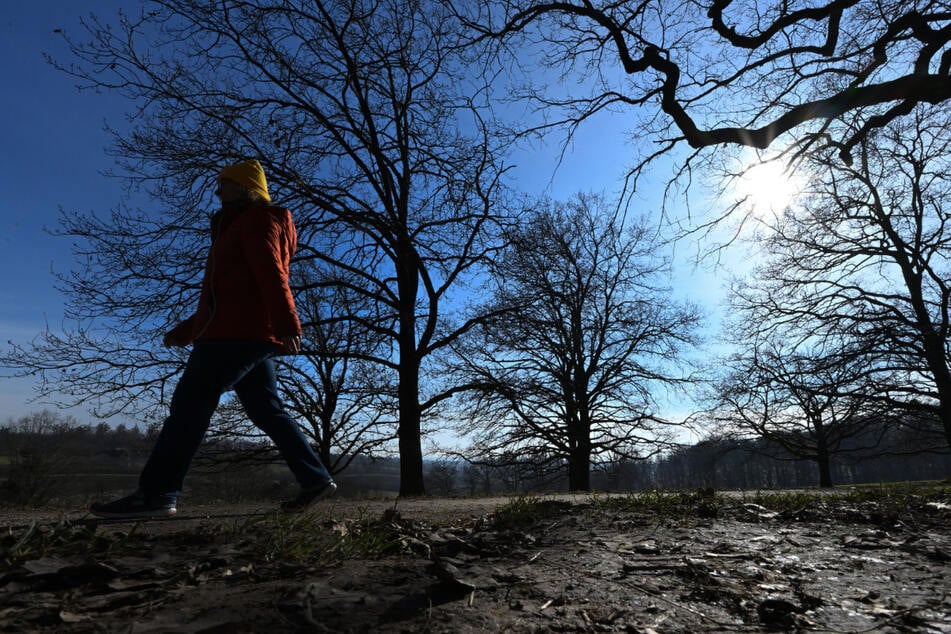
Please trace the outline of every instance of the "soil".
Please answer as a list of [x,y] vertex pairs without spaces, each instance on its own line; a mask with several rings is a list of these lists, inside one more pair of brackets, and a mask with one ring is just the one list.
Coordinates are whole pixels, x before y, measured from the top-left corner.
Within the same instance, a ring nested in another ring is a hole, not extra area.
[[175,520],[105,523],[77,514],[56,517],[48,513],[6,515],[0,525],[0,632],[453,632],[754,632],[777,631],[856,632],[951,632],[951,504],[922,500],[897,507],[807,500],[778,510],[747,498],[697,494],[650,507],[623,497],[559,496],[449,500],[330,501],[309,514],[287,516],[265,507],[208,506],[182,510]]

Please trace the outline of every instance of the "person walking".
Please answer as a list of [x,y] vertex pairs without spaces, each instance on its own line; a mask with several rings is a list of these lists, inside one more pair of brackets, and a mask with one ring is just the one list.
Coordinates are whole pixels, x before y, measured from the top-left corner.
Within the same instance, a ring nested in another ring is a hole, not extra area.
[[292,417],[286,412],[278,393],[274,355],[299,353],[301,346],[301,328],[289,283],[290,260],[297,247],[296,230],[289,209],[271,205],[265,174],[258,160],[250,160],[225,167],[219,174],[217,192],[222,208],[211,217],[211,243],[196,313],[164,335],[165,347],[193,345],[187,363],[173,394],[168,416],[140,476],[138,489],[132,494],[116,500],[91,504],[90,511],[101,518],[153,518],[174,516],[188,468],[204,437],[222,394],[233,388],[250,421],[270,437],[300,485],[298,496],[282,505],[285,510],[300,510],[334,493],[338,487]]

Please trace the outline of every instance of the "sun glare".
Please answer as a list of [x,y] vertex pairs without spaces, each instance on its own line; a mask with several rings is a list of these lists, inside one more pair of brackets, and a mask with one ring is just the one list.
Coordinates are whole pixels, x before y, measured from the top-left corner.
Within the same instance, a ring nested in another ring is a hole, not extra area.
[[769,162],[755,164],[745,170],[734,183],[734,195],[737,202],[757,216],[770,217],[780,214],[793,203],[804,187],[796,175],[786,170],[786,163],[780,160],[774,160]]

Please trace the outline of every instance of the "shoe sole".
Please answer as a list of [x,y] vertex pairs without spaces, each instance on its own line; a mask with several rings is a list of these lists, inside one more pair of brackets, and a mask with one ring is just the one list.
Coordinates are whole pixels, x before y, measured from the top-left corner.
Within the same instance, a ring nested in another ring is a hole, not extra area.
[[166,509],[146,511],[131,513],[124,513],[90,510],[92,515],[105,519],[113,519],[117,520],[128,519],[166,519],[174,517],[177,513],[177,509]]
[[310,503],[312,504],[327,498],[334,496],[338,488],[337,484],[332,482],[325,490],[312,499]]
[[322,500],[333,496],[336,492],[339,486],[332,481],[326,488],[305,503],[297,505],[286,503],[281,505],[282,510],[290,512],[295,512],[305,510],[311,507]]

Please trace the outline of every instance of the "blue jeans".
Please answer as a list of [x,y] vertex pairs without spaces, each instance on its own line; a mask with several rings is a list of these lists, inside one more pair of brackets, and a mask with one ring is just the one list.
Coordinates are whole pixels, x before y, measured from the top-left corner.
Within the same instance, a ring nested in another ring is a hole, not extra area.
[[139,489],[147,495],[177,498],[192,459],[200,445],[222,394],[233,388],[252,423],[271,438],[301,487],[309,487],[330,482],[331,476],[309,444],[297,424],[285,411],[278,393],[274,360],[276,347],[266,342],[227,340],[204,340],[195,343],[182,376],[173,394],[169,413],[150,456],[140,476]]

